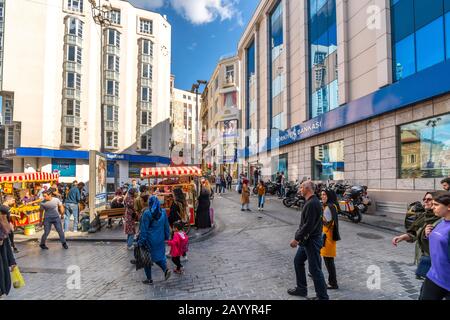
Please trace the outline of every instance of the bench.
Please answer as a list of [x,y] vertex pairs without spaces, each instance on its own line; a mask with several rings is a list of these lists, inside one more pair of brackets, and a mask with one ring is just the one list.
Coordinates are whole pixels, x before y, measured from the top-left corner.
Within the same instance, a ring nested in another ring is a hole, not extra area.
[[113,209],[106,209],[98,211],[98,216],[100,219],[119,218],[123,217],[125,214],[125,208],[115,208]]

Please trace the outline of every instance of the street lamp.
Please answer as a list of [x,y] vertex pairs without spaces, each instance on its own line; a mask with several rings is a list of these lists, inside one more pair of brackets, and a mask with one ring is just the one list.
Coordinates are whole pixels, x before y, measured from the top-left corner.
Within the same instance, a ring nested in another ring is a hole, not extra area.
[[[197,82],[192,85],[192,87],[191,92],[196,94],[196,124],[197,122],[196,128],[197,132],[196,137],[196,146],[198,146],[200,145],[199,140],[199,131],[198,129],[200,121],[199,112],[198,101],[199,89],[202,84],[206,86],[208,82],[205,80],[197,80]],[[196,164],[200,163],[199,162],[198,156],[198,152],[195,152]]]
[[92,16],[95,23],[100,26],[101,35],[100,36],[100,92],[101,132],[101,143],[100,152],[105,153],[105,122],[104,97],[104,72],[103,67],[104,61],[103,44],[104,28],[111,25],[111,22],[109,18],[109,14],[112,9],[111,5],[108,0],[105,1],[107,4],[102,6],[102,0],[99,0],[98,5],[96,0],[88,0],[91,5]]
[[437,119],[429,120],[426,124],[426,126],[429,127],[431,126],[432,130],[432,134],[431,138],[430,147],[429,160],[427,163],[427,168],[430,169],[434,168],[434,163],[432,160],[433,145],[435,136],[435,127],[436,127],[438,122],[441,121],[441,118],[435,118]]

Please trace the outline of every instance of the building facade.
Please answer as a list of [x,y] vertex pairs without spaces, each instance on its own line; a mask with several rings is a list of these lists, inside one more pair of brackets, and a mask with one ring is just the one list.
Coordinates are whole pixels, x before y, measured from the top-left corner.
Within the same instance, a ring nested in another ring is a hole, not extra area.
[[89,0],[45,0],[36,2],[21,0],[2,0],[4,23],[2,95],[2,110],[5,127],[5,149],[3,153],[13,160],[13,171],[18,172],[24,171],[61,172],[61,181],[88,180],[88,150],[101,150],[102,144],[108,159],[108,184],[123,182],[138,176],[140,167],[169,164],[170,114],[170,91],[171,27],[166,18],[156,13],[136,8],[127,1],[117,0],[103,1],[106,23],[102,28],[94,22]]
[[264,178],[273,178],[277,171],[284,171],[289,180],[309,178],[315,181],[342,180],[367,186],[380,207],[390,207],[388,211],[405,210],[399,204],[419,200],[425,190],[440,189],[440,179],[450,174],[450,85],[447,78],[450,71],[450,1],[396,0],[310,0],[306,1],[262,0],[239,43],[238,52],[241,63],[243,121],[246,144],[240,155],[249,171],[261,164]]
[[174,88],[172,91],[171,114],[171,121],[172,125],[171,136],[172,141],[171,150],[171,158],[174,165],[196,165],[198,160],[197,153],[199,150],[197,141],[199,133],[197,113],[201,105],[201,96],[191,92]]
[[232,176],[237,177],[238,173],[238,150],[241,145],[238,130],[241,120],[240,93],[240,62],[238,56],[229,56],[220,59],[208,83],[207,87],[202,96],[203,101],[201,114],[202,120],[201,128],[203,133],[202,137],[204,168],[215,174],[222,174],[228,171]]

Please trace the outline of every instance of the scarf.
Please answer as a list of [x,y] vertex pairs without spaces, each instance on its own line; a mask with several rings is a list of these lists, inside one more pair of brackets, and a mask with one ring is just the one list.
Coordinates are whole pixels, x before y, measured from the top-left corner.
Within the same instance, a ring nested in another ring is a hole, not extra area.
[[156,220],[157,222],[160,218],[162,214],[162,210],[160,206],[160,203],[157,197],[155,196],[151,196],[149,200],[149,207],[150,213],[152,217],[151,221]]

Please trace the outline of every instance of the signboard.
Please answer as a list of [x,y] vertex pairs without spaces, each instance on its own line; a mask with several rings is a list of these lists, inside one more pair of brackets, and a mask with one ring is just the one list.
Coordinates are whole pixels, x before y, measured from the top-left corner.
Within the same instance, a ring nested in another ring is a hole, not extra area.
[[76,177],[76,160],[74,159],[53,159],[52,162],[52,172],[57,173],[59,173],[61,177]]
[[151,167],[155,166],[153,164],[145,163],[129,163],[129,178],[132,179],[140,179],[140,175],[141,171],[142,168]]
[[6,150],[2,150],[2,158],[7,158],[12,157],[17,155],[17,149],[4,149]]
[[89,199],[90,217],[91,223],[94,219],[96,214],[96,210],[104,208],[106,206],[107,198],[107,186],[106,182],[107,170],[107,158],[105,154],[102,154],[96,151],[90,151],[89,154],[90,181],[89,184]]
[[233,138],[237,137],[238,121],[236,120],[228,120],[223,122],[223,129],[222,133],[224,138]]
[[9,183],[5,183],[3,186],[3,192],[8,195],[12,195],[13,193],[13,184]]

